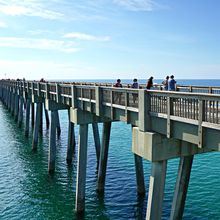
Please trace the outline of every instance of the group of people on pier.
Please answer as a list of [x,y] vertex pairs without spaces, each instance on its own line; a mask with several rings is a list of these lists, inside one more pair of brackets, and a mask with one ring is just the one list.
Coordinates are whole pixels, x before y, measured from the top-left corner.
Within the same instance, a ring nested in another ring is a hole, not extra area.
[[[166,76],[166,78],[162,81],[163,89],[163,90],[170,91],[176,91],[176,80],[174,79],[174,75],[170,75],[172,76]],[[146,85],[146,89],[150,90],[153,86],[153,79],[154,79],[152,75],[148,80]],[[132,83],[131,88],[139,88],[139,86],[137,78],[134,78]],[[119,79],[117,79],[116,84],[115,82],[114,87],[122,88],[121,80]]]
[[[176,91],[176,80],[174,79],[174,75],[169,76],[171,77],[167,76],[166,77],[162,82],[163,88],[163,90],[170,91]],[[153,76],[152,76],[148,79],[146,89],[151,89],[153,86]]]
[[[167,76],[162,82],[162,86],[161,88],[166,91],[176,91],[176,82],[174,78],[174,75],[169,76],[171,77]],[[122,93],[121,91],[116,91],[118,92],[114,92],[114,102],[117,103],[121,103],[121,99]],[[153,80],[153,76],[151,76],[148,80],[146,85],[146,89],[149,90],[154,87]],[[137,78],[134,78],[133,81],[134,82],[130,85],[127,86],[131,88],[137,89],[139,88],[139,84]],[[117,79],[116,84],[115,82],[114,87],[118,88],[122,88],[123,87],[120,79]],[[138,97],[138,94],[134,93],[132,94],[133,98],[133,103],[135,103]]]

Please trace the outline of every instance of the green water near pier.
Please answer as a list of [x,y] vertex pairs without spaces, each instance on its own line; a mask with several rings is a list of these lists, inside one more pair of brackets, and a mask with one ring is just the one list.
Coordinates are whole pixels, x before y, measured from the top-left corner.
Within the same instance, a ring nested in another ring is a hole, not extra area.
[[[24,138],[24,129],[18,127],[11,115],[0,101],[0,220],[35,219],[117,219],[145,219],[146,208],[147,204],[147,193],[145,197],[139,197],[136,192],[136,183],[133,153],[131,151],[131,126],[121,122],[113,123],[112,128],[105,190],[105,194],[101,196],[97,194],[96,189],[97,172],[96,165],[96,158],[94,142],[91,127],[89,127],[88,152],[87,178],[86,187],[86,208],[84,216],[77,216],[74,211],[75,205],[76,167],[77,157],[77,148],[72,166],[67,166],[65,158],[66,158],[68,123],[66,111],[60,111],[60,117],[62,133],[60,138],[57,142],[57,147],[56,170],[54,175],[49,175],[47,171],[48,154],[49,132],[44,126],[43,134],[39,139],[39,144],[37,152],[32,152],[31,148],[32,142],[32,135],[28,138]],[[184,214],[184,219],[220,220],[220,153],[207,153],[209,154],[195,155]],[[166,185],[163,210],[163,219],[169,219],[169,218],[179,159],[175,159],[168,162]],[[151,167],[149,162],[144,161],[144,166],[146,189],[148,191],[149,177]],[[78,130],[76,127],[76,138],[78,134]],[[101,124],[99,124],[100,130],[101,133]]]

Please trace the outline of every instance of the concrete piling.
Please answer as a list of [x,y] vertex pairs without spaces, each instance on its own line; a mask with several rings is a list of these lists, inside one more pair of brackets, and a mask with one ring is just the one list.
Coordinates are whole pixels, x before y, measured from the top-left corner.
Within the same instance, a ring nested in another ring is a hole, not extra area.
[[164,161],[154,162],[152,162],[152,168],[151,172],[149,188],[148,197],[147,209],[146,220],[160,220],[161,218],[162,212],[162,208],[164,193],[165,182],[166,174],[167,162],[165,159]]
[[40,118],[40,103],[37,103],[36,112],[36,116],[34,126],[33,140],[32,145],[32,150],[36,150],[37,149],[38,139],[39,130]]
[[44,104],[44,109],[46,124],[46,128],[49,129],[49,125],[50,123],[48,111],[45,107],[45,102]]
[[16,122],[18,121],[18,117],[19,107],[19,95],[17,94],[15,94],[15,98],[14,109],[14,118]]
[[59,115],[58,111],[54,111],[54,112],[56,115],[55,119],[56,117],[56,123],[57,137],[59,138],[61,134],[61,129],[60,124]]
[[35,119],[34,121],[35,117],[35,103],[31,103],[31,124],[33,128],[35,121]]
[[97,167],[99,166],[100,150],[101,148],[100,139],[98,125],[98,123],[94,123],[96,122],[92,123],[93,133],[94,140],[96,151],[97,163]]
[[26,110],[25,125],[25,136],[28,137],[29,135],[29,128],[30,114],[30,108],[31,102],[30,104],[30,99],[27,99],[26,104]]
[[43,132],[43,104],[41,101],[39,104],[39,133],[42,134]]
[[72,162],[72,160],[75,148],[76,143],[75,138],[74,123],[73,124],[70,120],[70,110],[68,110],[69,120],[68,136],[68,143],[67,150],[67,154],[66,158],[67,164],[71,164]]
[[15,97],[14,93],[11,93],[11,95],[10,102],[11,100],[10,105],[10,111],[12,116],[14,116],[15,104]]
[[79,133],[78,152],[77,171],[76,191],[76,199],[75,208],[76,212],[83,212],[85,208],[85,192],[86,176],[87,156],[87,152],[88,132],[88,124],[81,124],[79,129]]
[[57,110],[53,111],[51,111],[51,122],[50,129],[49,144],[48,165],[48,171],[49,173],[53,173],[55,169],[56,150],[56,127],[57,117],[56,119],[57,115]]
[[24,100],[22,96],[20,96],[19,113],[18,111],[18,126],[21,127],[23,120],[23,114]]
[[193,157],[195,156],[191,155],[193,156],[184,156],[180,158],[179,168],[178,173],[175,190],[173,200],[170,219],[173,220],[177,220],[182,219],[184,210],[185,203],[188,187],[189,182],[190,178],[191,169],[193,161]]
[[100,154],[99,166],[98,173],[97,187],[97,191],[102,193],[104,190],[106,174],[107,165],[108,153],[110,137],[111,126],[111,122],[104,122],[103,125],[103,129],[102,142]]
[[143,166],[142,157],[138,156],[140,155],[134,154],[135,164],[136,176],[137,190],[138,194],[143,194],[141,195],[145,194],[145,186],[144,175]]

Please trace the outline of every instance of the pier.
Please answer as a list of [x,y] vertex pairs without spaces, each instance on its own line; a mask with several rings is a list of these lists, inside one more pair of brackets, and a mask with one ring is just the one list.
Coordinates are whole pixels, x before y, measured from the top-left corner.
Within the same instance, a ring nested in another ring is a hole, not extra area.
[[[38,145],[38,136],[42,131],[42,121],[44,115],[46,122],[46,126],[50,129],[48,167],[49,174],[55,172],[56,162],[56,138],[60,136],[60,128],[59,111],[68,110],[69,122],[66,162],[71,165],[76,145],[74,127],[78,125],[79,129],[77,171],[75,211],[80,213],[84,211],[86,196],[85,192],[88,137],[88,125],[92,124],[97,160],[97,168],[98,172],[97,183],[97,191],[102,194],[105,189],[105,184],[111,128],[111,123],[120,121],[131,124],[132,134],[132,144],[131,149],[134,154],[137,188],[138,194],[146,194],[142,162],[143,158],[151,162],[152,167],[148,192],[148,203],[146,213],[146,219],[157,220],[161,219],[164,190],[168,160],[174,158],[180,158],[179,167],[170,215],[170,219],[182,219],[194,155],[209,152],[215,152],[220,150],[220,87],[177,86],[178,92],[162,91],[159,85],[154,90],[138,89],[131,89],[126,85],[122,88],[115,88],[110,84],[88,83],[70,83],[0,80],[0,98],[17,122],[19,127],[24,123],[24,136],[28,137],[30,122],[33,127],[32,149],[36,152]],[[103,123],[103,134],[99,134],[98,124]]]

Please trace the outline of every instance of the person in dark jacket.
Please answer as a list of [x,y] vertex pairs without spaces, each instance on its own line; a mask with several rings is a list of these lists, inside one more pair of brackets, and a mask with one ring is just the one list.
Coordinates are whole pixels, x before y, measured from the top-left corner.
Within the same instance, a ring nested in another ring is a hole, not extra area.
[[150,88],[153,87],[153,77],[151,76],[148,80],[146,88],[148,89],[152,89]]

